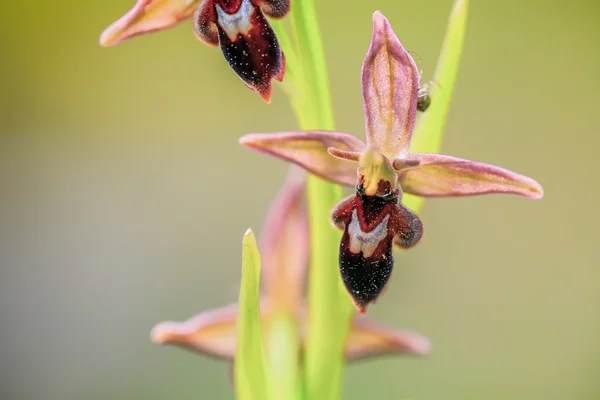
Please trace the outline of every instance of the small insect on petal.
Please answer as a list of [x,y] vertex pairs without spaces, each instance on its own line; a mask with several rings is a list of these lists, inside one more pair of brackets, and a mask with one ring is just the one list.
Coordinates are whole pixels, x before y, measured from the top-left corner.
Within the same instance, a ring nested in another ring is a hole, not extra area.
[[[430,82],[429,82],[419,87],[417,94],[417,110],[421,112],[425,112],[429,107],[431,103],[430,91],[429,90]],[[418,65],[418,69],[419,77],[421,77],[423,72],[421,66],[421,60],[419,56],[414,52],[408,51]]]
[[425,112],[429,107],[431,103],[431,99],[429,91],[429,84],[424,84],[426,85],[421,86],[418,91],[417,110],[421,112]]
[[233,70],[249,88],[259,93],[268,104],[271,98],[271,79],[282,81],[285,71],[285,59],[274,32],[265,17],[262,11],[249,0],[233,1],[215,0],[215,7],[217,15],[217,28],[220,47],[227,61]]

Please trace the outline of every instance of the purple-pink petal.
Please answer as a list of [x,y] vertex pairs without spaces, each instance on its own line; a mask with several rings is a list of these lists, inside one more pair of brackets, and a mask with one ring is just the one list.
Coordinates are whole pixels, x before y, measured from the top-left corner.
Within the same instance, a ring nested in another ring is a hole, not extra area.
[[[411,153],[404,159],[396,159],[393,163],[394,168],[398,170],[400,185],[405,192],[426,197],[443,197],[476,195],[492,193],[507,193],[520,195],[535,199],[543,198],[543,190],[540,184],[530,178],[496,166],[453,157],[444,155],[421,153]],[[418,163],[418,166],[411,166]]]
[[261,233],[260,246],[264,282],[262,286],[265,297],[278,306],[294,309],[301,304],[305,277],[308,264],[309,245],[308,240],[308,222],[305,201],[305,172],[293,165],[284,184],[276,198],[271,205],[264,227]]
[[373,35],[371,44],[362,67],[362,85],[367,144],[375,147],[382,153],[391,158],[403,156],[408,152],[416,118],[417,95],[419,87],[419,72],[413,59],[403,47],[391,27],[388,20],[377,10],[373,15]]
[[122,17],[111,25],[102,34],[100,40],[101,45],[107,47],[115,45],[134,36],[168,28],[173,26],[192,16],[199,6],[201,0],[138,0],[133,8]]
[[356,172],[357,168],[357,163],[333,157],[327,152],[331,146],[341,150],[359,152],[363,150],[365,146],[360,140],[351,135],[345,133],[325,131],[310,131],[304,132],[298,131],[296,132],[284,132],[269,134],[249,134],[242,137],[239,141],[242,146],[266,153],[289,162],[294,163],[314,174],[330,181],[351,187],[356,184],[357,176]]
[[348,360],[355,360],[373,356],[397,353],[404,353],[418,355],[425,355],[429,353],[431,349],[431,344],[427,338],[417,333],[389,328],[389,327],[375,323],[364,317],[356,316],[353,321],[351,329],[345,347],[345,355]]
[[158,344],[168,344],[175,345],[219,358],[233,359],[236,348],[236,324],[238,312],[238,304],[233,304],[221,308],[201,313],[183,322],[168,321],[159,323],[152,329],[151,336],[152,341]]

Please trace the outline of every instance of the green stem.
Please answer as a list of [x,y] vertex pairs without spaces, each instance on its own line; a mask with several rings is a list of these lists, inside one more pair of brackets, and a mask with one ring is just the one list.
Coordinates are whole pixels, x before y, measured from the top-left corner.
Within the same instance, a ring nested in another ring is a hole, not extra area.
[[[308,301],[309,309],[309,329],[307,336],[304,357],[304,375],[305,395],[307,399],[336,399],[340,397],[344,358],[343,353],[345,341],[353,308],[342,286],[338,266],[338,254],[341,234],[330,225],[329,218],[331,209],[343,195],[341,187],[314,176],[309,176],[307,184],[307,195],[310,220],[311,258]],[[288,62],[293,71],[292,82],[294,94],[290,97],[300,128],[304,130],[318,129],[334,130],[334,121],[325,58],[313,0],[292,1],[291,23],[294,35],[293,59],[295,63]],[[282,46],[285,51],[292,46],[284,32]],[[284,29],[279,25],[274,28],[280,33]]]

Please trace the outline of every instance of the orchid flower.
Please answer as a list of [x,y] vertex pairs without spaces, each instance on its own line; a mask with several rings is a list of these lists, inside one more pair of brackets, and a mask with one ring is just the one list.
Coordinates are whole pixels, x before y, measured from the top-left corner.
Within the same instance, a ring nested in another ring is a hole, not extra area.
[[[264,227],[261,241],[262,253],[263,294],[260,302],[262,325],[265,332],[269,332],[269,323],[273,315],[283,309],[295,315],[300,326],[300,331],[305,333],[308,328],[306,312],[303,305],[303,290],[308,261],[308,236],[306,210],[303,203],[304,193],[304,174],[297,170],[292,172],[272,206]],[[238,316],[238,304],[232,304],[215,310],[205,311],[183,322],[161,322],[152,329],[152,340],[157,343],[177,345],[209,355],[228,360],[233,359],[236,351],[236,323]],[[375,323],[358,315],[353,321],[345,347],[345,356],[349,361],[389,353],[406,353],[420,355],[428,353],[430,345],[426,338],[414,333],[392,329]]]
[[373,14],[373,33],[371,43],[362,67],[362,91],[365,119],[366,143],[347,133],[323,131],[303,131],[268,134],[250,134],[239,139],[242,145],[296,164],[316,175],[339,184],[356,188],[356,193],[337,204],[332,213],[332,223],[344,231],[340,247],[340,268],[343,280],[358,310],[364,313],[367,305],[378,297],[384,288],[391,274],[393,263],[392,243],[402,248],[409,248],[418,242],[422,234],[422,225],[418,217],[401,203],[403,193],[429,197],[465,196],[492,193],[510,193],[536,199],[543,196],[543,188],[532,179],[496,166],[439,154],[413,153],[409,151],[415,123],[419,98],[423,93],[419,86],[420,78],[419,70],[409,52],[405,50],[385,17],[378,11]]
[[281,19],[290,9],[290,0],[138,0],[134,7],[121,18],[106,29],[101,35],[100,44],[107,47],[115,45],[134,36],[168,28],[190,18],[194,20],[194,30],[198,38],[210,46],[220,45],[222,51],[231,68],[251,90],[257,91],[268,104],[271,97],[271,79],[282,81],[285,71],[285,59],[275,34],[265,16]]

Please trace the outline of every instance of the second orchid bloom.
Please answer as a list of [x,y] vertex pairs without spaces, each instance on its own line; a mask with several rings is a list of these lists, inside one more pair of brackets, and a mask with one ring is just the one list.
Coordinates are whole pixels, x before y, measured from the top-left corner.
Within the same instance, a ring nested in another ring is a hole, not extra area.
[[138,0],[134,7],[120,19],[107,28],[101,36],[100,43],[104,46],[111,46],[138,35],[168,28],[192,17],[196,35],[205,43],[211,46],[219,45],[227,61],[232,69],[250,89],[256,91],[268,103],[271,98],[271,83],[273,79],[282,81],[285,71],[285,59],[275,34],[265,16],[280,18],[286,15],[290,9],[290,0]]
[[[262,280],[262,292],[260,305],[262,325],[267,339],[271,334],[275,318],[282,313],[294,316],[294,323],[299,329],[299,345],[303,348],[309,326],[304,296],[305,283],[308,266],[308,254],[309,240],[307,215],[304,204],[305,190],[304,173],[298,169],[292,171],[271,207],[261,236]],[[152,339],[155,343],[176,345],[205,354],[228,360],[234,359],[238,339],[235,332],[239,313],[239,305],[233,304],[221,308],[203,312],[183,322],[166,321],[155,326],[152,332]],[[426,355],[430,349],[429,339],[417,333],[394,329],[377,323],[361,316],[356,316],[352,321],[344,349],[344,357],[349,361],[367,358],[384,354],[399,354]]]
[[372,41],[362,67],[362,90],[365,118],[366,144],[348,133],[317,131],[246,135],[240,139],[240,144],[296,164],[321,177],[346,186],[355,187],[355,194],[341,201],[332,211],[332,223],[344,231],[340,247],[339,265],[344,283],[358,310],[364,313],[368,304],[376,300],[386,285],[391,273],[393,264],[393,244],[405,249],[417,243],[423,234],[420,218],[401,204],[403,192],[428,197],[466,196],[493,193],[510,193],[532,198],[542,198],[543,188],[532,179],[496,166],[438,154],[411,153],[409,149],[416,120],[420,75],[414,60],[401,44],[386,18],[379,11],[373,14],[373,32]]

